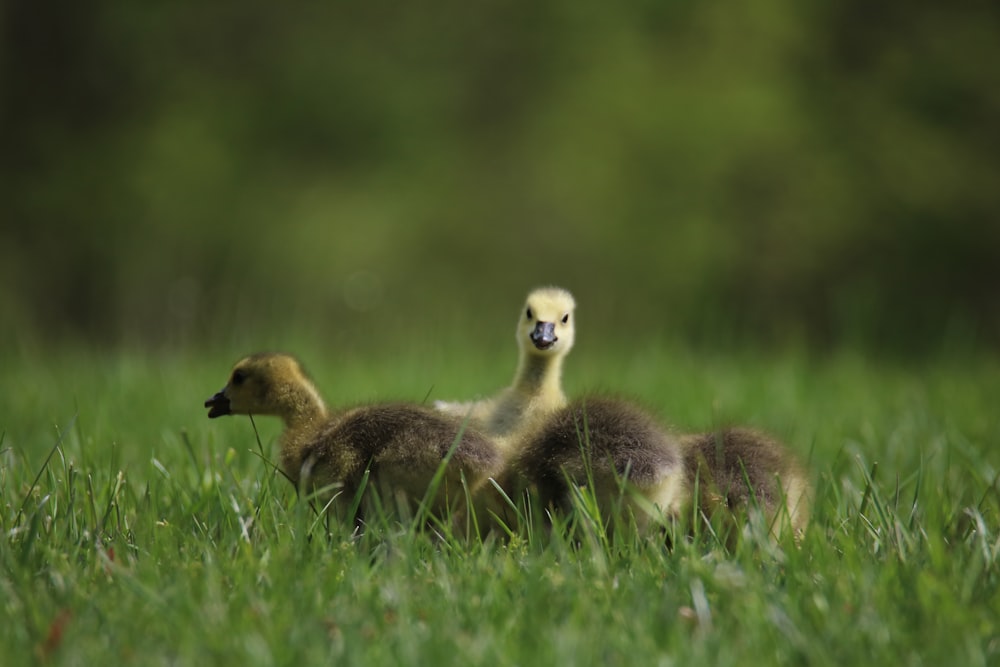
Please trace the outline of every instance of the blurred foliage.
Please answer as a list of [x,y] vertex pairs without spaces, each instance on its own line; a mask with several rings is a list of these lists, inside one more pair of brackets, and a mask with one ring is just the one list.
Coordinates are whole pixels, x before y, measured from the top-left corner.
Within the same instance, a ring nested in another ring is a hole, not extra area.
[[902,350],[932,350],[954,336],[994,346],[1000,343],[1000,123],[1000,8],[985,0],[957,4],[765,1],[746,6],[686,0],[620,3],[569,2],[313,3],[293,7],[264,3],[137,3],[124,0],[79,0],[54,10],[48,3],[10,0],[0,10],[0,207],[0,301],[4,326],[21,333],[99,341],[186,342],[208,334],[258,327],[373,332],[403,322],[412,332],[482,319],[487,327],[508,319],[529,287],[550,281],[574,289],[593,329],[633,326],[696,340],[807,340],[819,345],[848,343]]

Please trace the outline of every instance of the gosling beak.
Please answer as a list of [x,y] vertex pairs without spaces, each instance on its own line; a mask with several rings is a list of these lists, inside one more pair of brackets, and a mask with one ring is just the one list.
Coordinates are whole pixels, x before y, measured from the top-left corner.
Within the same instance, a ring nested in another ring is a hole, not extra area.
[[205,401],[204,406],[209,409],[208,418],[214,418],[231,414],[230,403],[229,399],[225,396],[224,391],[219,391],[209,399]]
[[538,322],[530,335],[531,341],[538,350],[548,350],[559,339],[555,334],[555,324],[548,322]]

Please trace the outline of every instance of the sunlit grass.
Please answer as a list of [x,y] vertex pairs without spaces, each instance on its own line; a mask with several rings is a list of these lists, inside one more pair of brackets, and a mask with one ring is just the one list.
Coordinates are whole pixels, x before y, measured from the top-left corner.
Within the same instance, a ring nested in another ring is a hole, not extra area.
[[[473,539],[422,517],[374,516],[364,530],[325,518],[273,468],[277,424],[264,418],[207,420],[200,403],[221,385],[232,362],[248,350],[157,358],[127,353],[95,357],[82,352],[15,360],[0,379],[0,624],[0,664],[312,663],[338,661],[368,664],[774,664],[996,664],[1000,659],[1000,447],[1000,368],[995,360],[930,362],[914,368],[880,365],[850,354],[820,360],[794,354],[702,357],[679,349],[649,347],[643,360],[575,352],[566,374],[570,394],[598,388],[634,395],[680,428],[695,430],[721,423],[747,423],[779,434],[808,461],[817,487],[811,526],[800,541],[768,538],[767,526],[751,524],[735,542],[700,522],[645,536],[598,529],[605,521],[584,488],[575,500],[576,512],[547,524],[539,508],[516,505],[505,531]],[[508,381],[512,360],[432,356],[372,364],[372,358],[337,360],[314,348],[297,351],[333,403],[384,398],[463,397],[458,391],[490,391]]]

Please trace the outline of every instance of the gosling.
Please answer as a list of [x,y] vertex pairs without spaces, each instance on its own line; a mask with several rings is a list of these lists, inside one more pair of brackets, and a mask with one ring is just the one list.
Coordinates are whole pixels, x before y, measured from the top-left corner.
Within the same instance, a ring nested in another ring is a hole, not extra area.
[[614,517],[631,515],[639,529],[680,516],[687,504],[689,495],[680,440],[642,408],[618,398],[592,397],[577,400],[554,413],[537,432],[530,436],[511,463],[506,481],[510,486],[522,482],[535,489],[542,506],[563,510],[570,509],[575,487],[591,487],[601,517],[607,525]]
[[574,310],[575,302],[569,291],[556,287],[543,287],[529,292],[516,326],[516,339],[519,350],[519,360],[512,385],[491,398],[470,402],[456,402],[436,401],[434,405],[437,410],[458,417],[468,417],[471,423],[482,428],[485,433],[498,439],[505,450],[510,450],[519,440],[516,434],[523,433],[539,423],[546,416],[566,405],[567,400],[562,388],[562,373],[563,361],[572,348],[575,336]]
[[[421,406],[401,403],[366,406],[330,413],[316,388],[296,358],[283,353],[263,353],[249,356],[235,363],[225,387],[205,402],[210,419],[232,414],[257,414],[281,417],[285,427],[280,439],[280,468],[301,493],[314,494],[333,505],[348,507],[363,490],[367,499],[370,486],[412,511],[427,493],[432,481],[444,465],[439,488],[429,504],[430,511],[443,517],[466,499],[463,481],[473,495],[503,463],[492,440],[454,418]],[[356,519],[361,521],[363,512],[359,503]]]
[[761,512],[772,535],[778,538],[784,526],[790,526],[798,537],[805,530],[809,517],[811,486],[805,469],[786,447],[768,435],[753,429],[735,427],[707,433],[687,435],[682,438],[687,486],[693,490],[699,511],[707,517],[722,512],[725,520],[733,520],[737,514]]

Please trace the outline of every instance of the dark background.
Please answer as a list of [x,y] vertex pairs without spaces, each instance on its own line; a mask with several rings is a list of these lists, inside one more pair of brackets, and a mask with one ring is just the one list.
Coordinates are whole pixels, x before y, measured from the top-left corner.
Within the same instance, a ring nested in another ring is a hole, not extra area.
[[528,287],[553,282],[574,290],[594,329],[639,331],[711,344],[795,341],[818,347],[849,345],[908,353],[1000,346],[1000,5],[989,1],[951,3],[765,0],[748,4],[678,0],[608,3],[563,0],[414,3],[216,3],[85,0],[62,4],[9,0],[0,9],[0,304],[4,328],[15,336],[94,343],[186,344],[241,329],[349,331],[376,339],[433,328],[507,325]]

